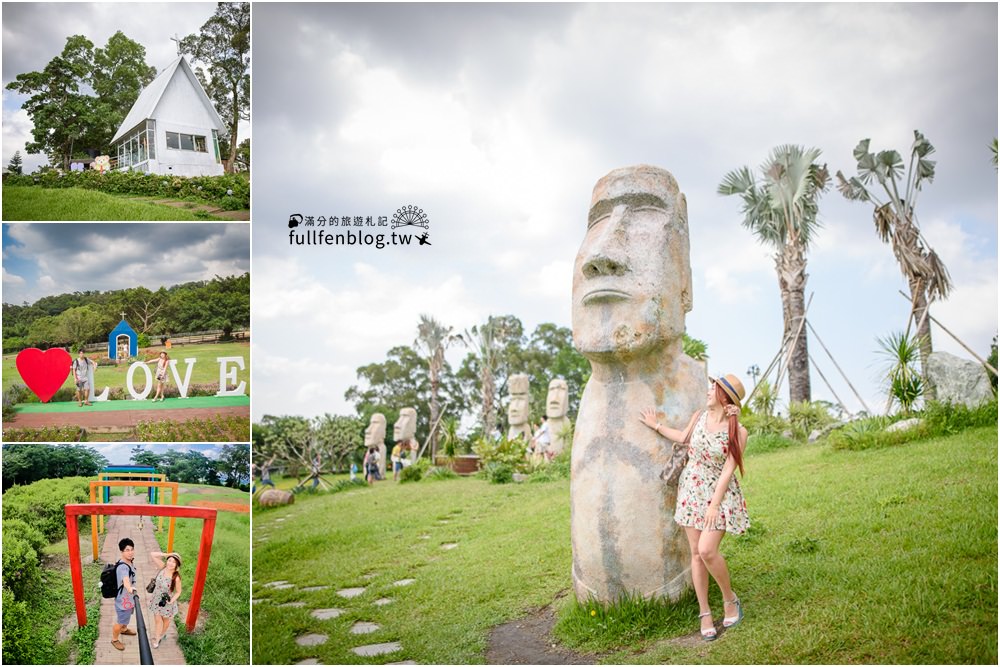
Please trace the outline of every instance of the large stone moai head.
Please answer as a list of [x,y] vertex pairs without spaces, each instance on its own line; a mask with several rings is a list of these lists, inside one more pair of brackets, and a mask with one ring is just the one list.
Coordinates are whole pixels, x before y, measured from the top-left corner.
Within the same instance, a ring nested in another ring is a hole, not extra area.
[[703,406],[707,378],[704,367],[684,355],[681,344],[685,315],[693,307],[686,202],[670,172],[644,165],[614,170],[597,182],[593,192],[586,233],[574,265],[572,315],[575,347],[591,362],[592,374],[581,397],[574,434],[571,468],[571,525],[574,587],[578,600],[616,601],[626,594],[677,599],[689,585],[689,550],[683,530],[673,522],[677,488],[658,479],[671,457],[670,443],[639,422],[642,408],[655,408],[663,424],[682,429],[693,412]]
[[366,447],[384,445],[387,425],[386,419],[384,415],[380,413],[375,413],[371,416],[369,425],[365,430],[365,437],[364,442]]
[[413,439],[415,435],[416,425],[416,409],[411,407],[401,408],[399,416],[394,425],[393,437],[394,441],[401,441]]
[[546,416],[550,419],[560,419],[566,416],[568,411],[568,386],[565,380],[558,378],[550,381],[546,401]]
[[646,165],[613,170],[597,182],[593,191],[586,235],[576,257],[573,280],[572,324],[574,341],[580,353],[591,359],[631,357],[651,352],[664,343],[680,339],[684,331],[684,315],[692,309],[692,298],[686,201],[673,176],[667,171]]
[[511,426],[520,426],[526,424],[529,420],[530,409],[529,394],[529,379],[527,375],[523,374],[517,374],[510,377],[509,383],[511,396],[508,408],[508,421]]

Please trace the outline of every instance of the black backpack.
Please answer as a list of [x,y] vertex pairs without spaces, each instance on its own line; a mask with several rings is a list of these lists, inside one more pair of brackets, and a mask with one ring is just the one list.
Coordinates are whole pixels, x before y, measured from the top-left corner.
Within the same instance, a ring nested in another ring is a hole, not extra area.
[[[102,598],[115,598],[124,585],[118,585],[116,572],[118,566],[124,562],[119,559],[116,563],[106,565],[103,569],[100,576]],[[133,570],[129,566],[129,576]]]

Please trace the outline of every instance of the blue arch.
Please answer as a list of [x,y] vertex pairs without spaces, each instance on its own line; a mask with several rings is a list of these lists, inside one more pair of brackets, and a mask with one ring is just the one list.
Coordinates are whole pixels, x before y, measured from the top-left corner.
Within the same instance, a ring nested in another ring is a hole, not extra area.
[[138,352],[137,334],[134,329],[127,324],[124,319],[110,332],[108,340],[109,350],[109,359],[118,359],[117,338],[121,335],[127,335],[129,342],[129,357],[136,357]]

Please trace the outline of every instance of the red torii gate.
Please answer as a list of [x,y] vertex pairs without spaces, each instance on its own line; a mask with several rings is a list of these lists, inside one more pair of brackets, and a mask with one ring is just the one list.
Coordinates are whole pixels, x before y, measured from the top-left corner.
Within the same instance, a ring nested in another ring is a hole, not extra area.
[[[78,521],[77,517],[96,515],[149,515],[150,505],[100,504],[90,504],[70,504],[65,506],[66,524],[71,574],[78,624],[81,628],[87,624],[87,616],[84,596]],[[185,518],[200,518],[204,520],[191,597],[186,618],[186,627],[188,632],[193,632],[196,622],[206,578],[216,522],[217,510],[208,508],[183,506],[162,506],[157,510],[165,516]]]

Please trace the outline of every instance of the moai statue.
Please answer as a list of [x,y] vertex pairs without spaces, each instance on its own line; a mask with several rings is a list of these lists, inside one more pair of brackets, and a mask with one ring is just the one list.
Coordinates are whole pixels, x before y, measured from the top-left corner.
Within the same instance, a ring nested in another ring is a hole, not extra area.
[[379,461],[379,470],[381,476],[384,480],[386,471],[386,449],[385,442],[386,427],[387,423],[384,415],[380,413],[373,413],[370,419],[370,424],[365,430],[364,444],[366,449],[372,446],[377,448],[380,456]]
[[686,201],[669,171],[644,165],[614,170],[597,182],[593,191],[586,235],[575,260],[573,279],[572,324],[575,347],[592,363],[592,375],[581,397],[571,457],[571,527],[574,589],[578,600],[616,601],[625,593],[676,600],[690,585],[690,553],[684,530],[673,522],[677,489],[658,478],[672,456],[672,445],[640,422],[642,408],[655,405],[662,423],[683,430],[694,412],[704,407],[708,381],[705,367],[682,352],[685,314],[693,308]]
[[532,437],[531,427],[529,421],[530,411],[529,379],[526,374],[516,374],[509,377],[510,401],[508,408],[508,416],[509,428],[507,438],[511,440],[521,437],[526,443],[531,441]]
[[407,460],[411,463],[404,463],[404,465],[410,465],[415,462],[419,454],[419,443],[415,437],[416,422],[417,416],[416,409],[411,407],[401,408],[400,415],[394,425],[393,438],[394,442],[398,441],[410,445],[410,451],[407,455]]
[[550,381],[546,401],[546,415],[548,419],[551,441],[549,448],[551,456],[558,456],[567,446],[561,434],[567,426],[571,423],[567,415],[568,409],[568,386],[565,380],[557,378]]

